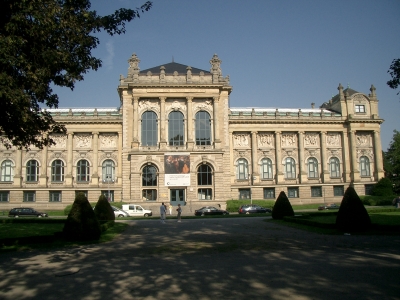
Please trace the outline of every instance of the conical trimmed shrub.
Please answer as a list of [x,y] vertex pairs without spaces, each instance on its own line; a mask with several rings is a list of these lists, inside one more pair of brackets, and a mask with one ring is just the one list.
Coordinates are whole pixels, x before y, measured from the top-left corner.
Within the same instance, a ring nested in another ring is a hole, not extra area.
[[99,198],[99,199],[95,207],[94,212],[97,218],[101,224],[110,221],[115,221],[115,215],[113,210],[109,202],[106,197],[102,194]]
[[91,206],[86,197],[83,193],[78,193],[76,197],[63,229],[63,233],[65,238],[72,241],[78,241],[97,240],[100,238],[101,232],[100,225]]
[[272,218],[275,219],[282,219],[286,216],[294,216],[294,212],[290,202],[284,191],[281,191],[278,197],[272,210]]
[[361,200],[352,186],[347,188],[347,189],[344,195],[337,215],[336,222],[336,227],[340,230],[346,232],[356,232],[368,230],[370,228],[371,222],[370,218]]

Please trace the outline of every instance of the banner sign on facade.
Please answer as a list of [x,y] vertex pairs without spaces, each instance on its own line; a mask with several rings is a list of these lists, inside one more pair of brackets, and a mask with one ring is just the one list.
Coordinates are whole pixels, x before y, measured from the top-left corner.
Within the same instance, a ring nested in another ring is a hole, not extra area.
[[165,153],[164,157],[165,181],[165,186],[190,186],[190,154],[188,153],[172,152],[174,153]]

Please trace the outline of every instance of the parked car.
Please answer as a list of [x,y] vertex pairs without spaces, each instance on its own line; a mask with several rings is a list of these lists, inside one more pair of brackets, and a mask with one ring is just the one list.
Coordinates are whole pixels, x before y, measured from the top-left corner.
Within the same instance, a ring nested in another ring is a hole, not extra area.
[[116,218],[117,217],[129,217],[129,214],[125,211],[114,206],[111,206],[114,212]]
[[11,209],[8,215],[10,217],[16,217],[14,218],[23,217],[48,217],[48,215],[47,213],[39,212],[32,208],[26,208],[23,207],[19,208],[15,208]]
[[122,205],[122,210],[128,213],[130,217],[131,216],[140,216],[145,217],[152,216],[152,211],[150,210],[144,209],[141,205],[129,204],[125,204],[127,205]]
[[323,205],[318,207],[318,210],[334,210],[339,209],[340,206],[337,205],[333,203],[325,205]]
[[272,211],[270,208],[266,208],[256,205],[243,205],[239,208],[238,213],[241,214],[259,213],[272,213]]
[[228,215],[229,213],[228,211],[215,208],[216,207],[207,206],[205,207],[203,207],[197,210],[195,210],[195,216],[216,215]]

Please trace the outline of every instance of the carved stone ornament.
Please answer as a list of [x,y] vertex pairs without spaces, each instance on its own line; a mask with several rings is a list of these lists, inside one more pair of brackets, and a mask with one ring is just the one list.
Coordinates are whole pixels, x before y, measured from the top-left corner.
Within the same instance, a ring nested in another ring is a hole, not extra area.
[[159,104],[157,103],[153,103],[152,101],[148,100],[143,100],[138,103],[139,108],[140,113],[141,112],[151,110],[159,111]]
[[99,138],[100,140],[100,148],[104,149],[105,148],[116,148],[117,146],[117,136],[114,134],[101,134]]
[[273,147],[274,143],[274,138],[273,134],[259,134],[258,137],[258,145],[260,148],[267,147]]
[[304,145],[307,146],[318,146],[319,142],[318,134],[312,133],[308,133],[310,134],[306,134],[304,138]]
[[207,100],[205,101],[200,103],[196,103],[192,106],[194,106],[194,111],[202,110],[204,109],[210,111],[212,111],[212,102],[211,100]]
[[66,147],[67,136],[65,135],[53,135],[55,136],[51,136],[51,137],[55,143],[55,145],[52,145],[51,148],[60,148],[65,149]]
[[357,149],[357,160],[362,156],[367,156],[370,160],[372,163],[374,160],[374,154],[372,150],[373,149]]
[[356,142],[357,146],[370,146],[370,135],[368,134],[358,134],[357,132],[356,137]]
[[234,137],[234,146],[237,147],[244,147],[249,146],[249,135],[247,134],[235,134]]
[[297,144],[297,138],[295,134],[282,134],[281,141],[282,148],[283,147],[287,147],[287,146],[291,147],[295,147]]
[[326,134],[326,142],[327,146],[340,146],[340,134],[336,133]]
[[75,141],[76,148],[91,148],[92,144],[92,135],[86,134],[84,135],[74,135]]
[[186,105],[184,105],[180,102],[176,100],[170,104],[169,107],[167,105],[167,110],[181,111],[185,111],[186,109]]

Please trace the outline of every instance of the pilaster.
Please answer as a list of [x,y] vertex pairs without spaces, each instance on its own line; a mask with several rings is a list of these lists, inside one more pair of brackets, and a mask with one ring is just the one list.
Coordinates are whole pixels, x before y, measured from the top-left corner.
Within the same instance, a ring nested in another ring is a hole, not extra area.
[[98,163],[98,140],[99,132],[92,132],[93,138],[93,172],[91,177],[92,179],[92,184],[98,186],[99,182]]
[[326,157],[327,159],[326,144],[326,133],[325,131],[321,131],[320,133],[321,145],[321,179],[323,183],[329,181],[329,173],[327,169],[327,164]]
[[65,178],[66,184],[68,186],[72,186],[73,184],[73,133],[68,133],[67,146],[67,170]]
[[384,177],[383,162],[381,145],[380,132],[376,130],[375,132],[374,130],[374,154],[375,166],[374,171],[375,169],[374,176],[376,181],[377,181]]
[[187,149],[192,150],[194,146],[193,133],[193,105],[192,107],[193,101],[193,97],[189,97],[185,98],[187,99]]
[[300,179],[300,183],[304,183],[307,179],[307,173],[305,168],[304,159],[304,133],[303,131],[299,131],[298,134],[299,153],[299,169]]
[[139,147],[138,127],[139,120],[139,116],[138,107],[139,97],[133,97],[133,111],[130,110],[130,112],[128,117],[131,121],[132,119],[133,137],[132,135],[133,142],[132,140],[131,148],[136,149],[140,148]]
[[257,165],[258,167],[257,160],[258,162],[257,155],[257,133],[258,132],[255,131],[251,132],[251,142],[252,166],[252,172],[251,177],[252,175],[251,182],[253,182],[254,178],[254,176],[258,176],[259,174],[258,169]]
[[160,125],[159,130],[161,131],[159,137],[160,135],[160,149],[165,150],[167,146],[166,131],[165,127],[166,123],[165,116],[165,103],[166,97],[159,97],[160,101]]
[[214,147],[218,149],[220,148],[221,140],[220,141],[219,124],[219,101],[219,97],[214,97],[213,100],[213,109],[214,127],[214,142],[215,146]]
[[284,176],[282,168],[281,153],[281,133],[280,131],[276,131],[275,134],[275,148],[276,154],[275,152],[276,162],[276,184],[278,184],[284,181]]
[[356,151],[356,147],[355,130],[350,130],[350,146],[349,150],[351,154],[350,156],[351,160],[351,168],[352,166],[351,178],[353,182],[359,182],[360,180],[360,176],[358,164],[357,159]]

